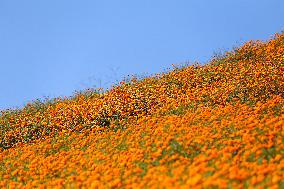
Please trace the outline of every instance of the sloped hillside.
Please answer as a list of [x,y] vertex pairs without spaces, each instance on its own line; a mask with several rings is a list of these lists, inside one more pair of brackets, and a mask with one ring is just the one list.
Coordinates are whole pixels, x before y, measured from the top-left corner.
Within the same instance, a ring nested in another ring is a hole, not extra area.
[[284,32],[265,42],[251,41],[236,49],[212,60],[205,66],[195,65],[175,68],[167,73],[161,73],[151,77],[123,82],[104,93],[89,90],[65,99],[54,99],[46,102],[36,101],[19,110],[7,110],[2,112],[0,118],[0,188],[31,188],[35,187],[50,188],[209,188],[284,188]]

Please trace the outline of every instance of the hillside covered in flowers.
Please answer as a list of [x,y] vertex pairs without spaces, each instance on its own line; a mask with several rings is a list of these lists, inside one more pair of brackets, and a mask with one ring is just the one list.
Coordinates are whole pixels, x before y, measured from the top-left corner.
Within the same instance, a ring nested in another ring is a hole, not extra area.
[[2,111],[0,115],[0,188],[159,188],[284,188],[284,33],[281,33],[266,41],[250,41],[240,47],[214,58],[205,65],[189,65],[181,67],[175,67],[167,72],[140,79],[134,77],[128,81],[121,82],[107,91],[87,90],[76,94],[72,97],[38,101],[28,104],[22,109]]

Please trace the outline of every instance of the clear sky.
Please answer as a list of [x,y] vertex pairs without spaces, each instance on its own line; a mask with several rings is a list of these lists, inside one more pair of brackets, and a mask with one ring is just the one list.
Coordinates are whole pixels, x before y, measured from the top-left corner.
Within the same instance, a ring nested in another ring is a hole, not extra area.
[[129,74],[145,75],[163,71],[173,64],[198,61],[205,64],[215,52],[229,49],[251,39],[258,39],[263,40],[269,38],[276,32],[281,32],[284,28],[284,0],[278,0],[99,0],[0,0],[0,80],[1,84],[0,93],[0,109],[20,107],[29,101],[46,96],[52,97],[61,96],[70,96],[76,90],[81,90],[92,86],[103,87],[109,86]]

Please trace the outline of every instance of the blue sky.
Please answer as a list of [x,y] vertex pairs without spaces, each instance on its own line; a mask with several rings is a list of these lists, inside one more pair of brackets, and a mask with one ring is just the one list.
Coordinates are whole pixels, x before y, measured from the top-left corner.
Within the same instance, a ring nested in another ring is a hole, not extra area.
[[209,60],[213,53],[229,49],[251,39],[267,39],[277,32],[281,32],[284,28],[284,0],[278,0],[149,0],[80,0],[0,0],[0,79],[1,83],[0,94],[0,109],[20,107],[29,101],[46,96],[52,97],[61,96],[70,96],[74,91],[96,86],[106,87],[120,80],[128,74],[135,74],[142,75],[161,72],[173,64],[198,61],[204,63]]

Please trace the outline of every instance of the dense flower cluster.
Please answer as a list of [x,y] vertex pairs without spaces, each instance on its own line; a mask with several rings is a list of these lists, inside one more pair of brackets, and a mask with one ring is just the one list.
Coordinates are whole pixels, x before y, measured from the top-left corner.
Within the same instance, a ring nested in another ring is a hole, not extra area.
[[0,117],[0,187],[23,187],[30,188],[34,187],[99,188],[142,188],[146,187],[193,188],[247,188],[262,187],[279,188],[284,187],[284,98],[284,32],[266,42],[252,41],[220,57],[216,57],[208,64],[203,66],[195,65],[176,68],[169,72],[160,74],[140,80],[134,78],[128,82],[123,82],[106,92],[88,91],[78,94],[71,98],[59,99],[44,103],[37,101],[20,110],[4,110]]

